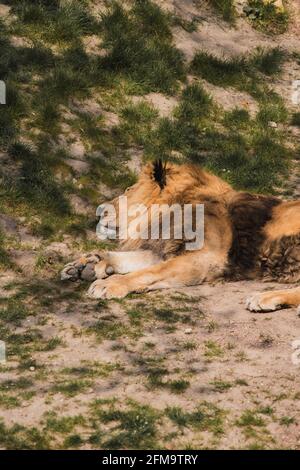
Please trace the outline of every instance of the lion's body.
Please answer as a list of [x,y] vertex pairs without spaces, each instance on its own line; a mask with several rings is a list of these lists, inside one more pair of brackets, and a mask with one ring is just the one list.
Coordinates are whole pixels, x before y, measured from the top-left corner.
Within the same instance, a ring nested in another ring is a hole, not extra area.
[[[200,284],[205,281],[212,281],[218,278],[232,279],[243,278],[257,278],[295,283],[300,282],[300,202],[284,202],[277,198],[235,191],[231,186],[218,177],[207,172],[196,166],[167,164],[164,167],[160,161],[145,167],[137,183],[126,191],[128,205],[143,204],[147,209],[147,223],[152,219],[148,216],[152,205],[193,204],[203,204],[205,217],[204,246],[198,251],[186,251],[185,241],[172,238],[168,240],[136,239],[129,238],[121,242],[120,249],[123,254],[113,253],[101,254],[101,261],[96,264],[96,277],[103,279],[93,282],[89,292],[92,297],[122,297],[130,292]],[[265,308],[257,298],[249,307],[255,310],[265,309],[274,310],[272,301]],[[300,304],[300,288],[295,288],[292,296],[294,305]],[[118,274],[103,280],[107,275],[109,265],[109,272]],[[118,200],[111,201],[118,212]],[[126,258],[128,266],[126,270]]]

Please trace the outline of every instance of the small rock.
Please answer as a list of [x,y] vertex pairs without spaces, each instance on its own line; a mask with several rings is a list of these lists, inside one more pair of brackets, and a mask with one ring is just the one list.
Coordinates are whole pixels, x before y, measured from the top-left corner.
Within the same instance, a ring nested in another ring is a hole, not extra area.
[[34,366],[30,366],[29,369],[31,371],[35,371],[35,367]]
[[193,330],[191,329],[193,328],[186,328],[184,331],[185,334],[191,334]]
[[277,128],[278,127],[277,123],[273,121],[269,121],[268,124],[269,127],[273,128]]
[[256,13],[252,13],[248,15],[248,18],[252,20],[256,20],[258,16]]
[[248,5],[245,5],[243,8],[243,12],[247,15],[248,15],[253,12],[253,8]]

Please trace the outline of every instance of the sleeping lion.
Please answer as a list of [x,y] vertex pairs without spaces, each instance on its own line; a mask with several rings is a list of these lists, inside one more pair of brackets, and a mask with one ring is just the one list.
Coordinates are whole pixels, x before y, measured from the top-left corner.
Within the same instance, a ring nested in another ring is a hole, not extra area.
[[[129,204],[143,204],[148,212],[152,204],[204,204],[204,246],[200,249],[192,251],[186,250],[185,239],[136,239],[130,238],[120,241],[120,251],[102,252],[85,255],[78,260],[65,266],[61,274],[61,280],[72,280],[83,279],[93,281],[88,291],[88,297],[95,299],[122,298],[132,292],[144,292],[161,289],[198,285],[218,280],[257,279],[295,284],[295,288],[255,294],[246,300],[246,307],[252,311],[273,311],[283,307],[300,305],[300,202],[286,202],[274,197],[259,195],[236,191],[227,182],[195,165],[179,165],[157,161],[144,167],[136,184],[127,189],[125,193]],[[118,212],[118,197],[111,202]],[[104,220],[105,227],[109,227],[110,220]]]

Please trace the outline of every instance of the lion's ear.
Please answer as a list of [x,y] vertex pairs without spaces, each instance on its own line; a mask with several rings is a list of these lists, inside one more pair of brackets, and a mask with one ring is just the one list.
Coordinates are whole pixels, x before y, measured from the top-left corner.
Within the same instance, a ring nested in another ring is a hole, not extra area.
[[153,176],[155,181],[157,182],[161,189],[163,189],[166,185],[166,173],[167,175],[166,168],[166,164],[161,161],[163,160],[156,160],[153,164]]

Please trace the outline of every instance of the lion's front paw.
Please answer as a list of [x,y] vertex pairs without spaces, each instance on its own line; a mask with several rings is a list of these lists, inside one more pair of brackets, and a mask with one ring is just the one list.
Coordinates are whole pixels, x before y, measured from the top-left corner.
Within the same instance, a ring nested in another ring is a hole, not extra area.
[[276,295],[271,292],[259,293],[254,295],[250,297],[246,300],[246,308],[251,311],[258,312],[268,312],[278,310],[283,307],[283,303],[281,297]]
[[88,297],[95,299],[102,299],[123,298],[130,292],[124,281],[124,277],[120,275],[115,275],[105,280],[97,280],[92,283],[87,293]]
[[89,254],[83,256],[77,260],[66,265],[61,272],[61,280],[65,281],[66,280],[75,281],[79,279],[87,280],[92,281],[96,278],[95,271],[95,265],[99,262],[100,258],[97,254]]

